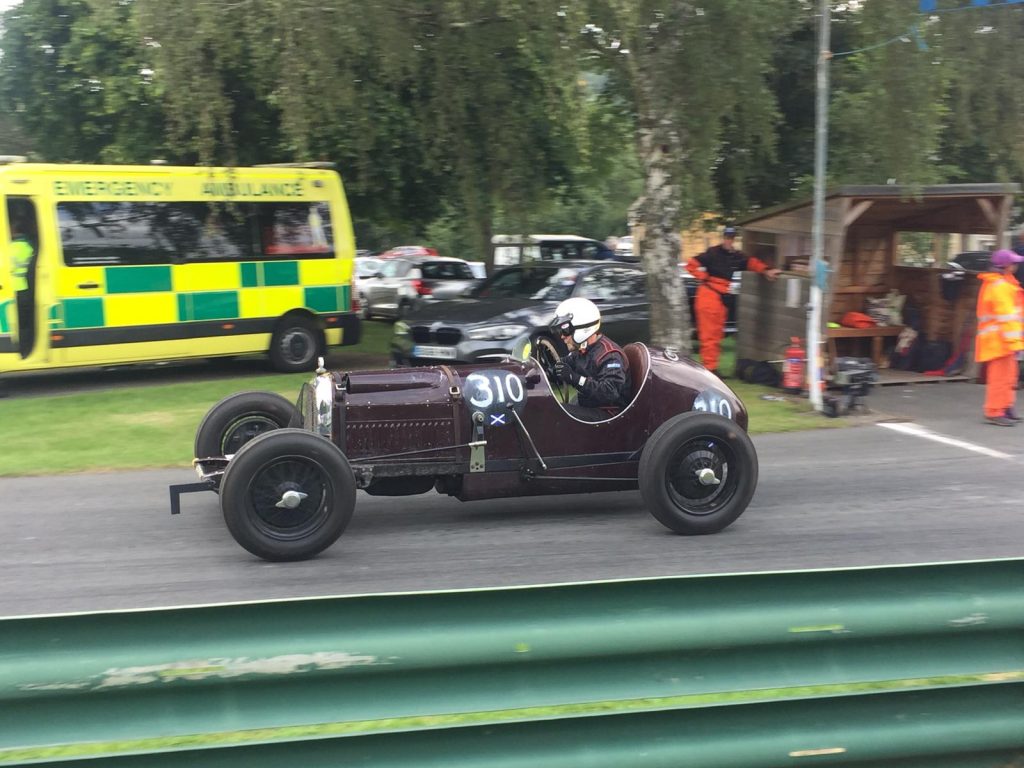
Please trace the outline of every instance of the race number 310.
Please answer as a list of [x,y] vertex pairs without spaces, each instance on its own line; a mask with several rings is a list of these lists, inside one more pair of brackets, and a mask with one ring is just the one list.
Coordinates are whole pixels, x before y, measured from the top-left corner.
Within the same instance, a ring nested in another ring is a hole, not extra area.
[[474,409],[483,411],[502,410],[509,405],[520,406],[526,399],[525,387],[521,378],[510,372],[502,371],[485,371],[472,373],[466,379],[465,393],[469,403]]
[[732,418],[733,414],[733,410],[729,401],[713,390],[707,390],[700,393],[694,401],[693,406],[693,411],[713,413],[728,418]]

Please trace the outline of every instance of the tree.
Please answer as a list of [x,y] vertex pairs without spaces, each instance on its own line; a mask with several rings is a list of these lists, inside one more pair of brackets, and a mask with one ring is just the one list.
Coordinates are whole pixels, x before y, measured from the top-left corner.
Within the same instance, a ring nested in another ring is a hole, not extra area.
[[147,161],[161,152],[164,141],[161,130],[162,116],[158,98],[146,73],[143,48],[135,35],[131,3],[97,4],[96,8],[83,0],[29,0],[5,13],[2,39],[3,58],[0,67],[0,108],[14,119],[16,128],[29,138],[34,153],[50,161]]
[[[333,159],[343,173],[358,233],[380,247],[427,234],[471,258],[490,258],[491,232],[557,227],[602,237],[619,230],[632,199],[645,234],[641,247],[651,284],[653,341],[689,349],[689,322],[678,267],[678,231],[706,209],[732,215],[782,201],[808,181],[812,158],[816,1],[745,0],[596,0],[560,5],[538,0],[179,0],[26,0],[5,15],[0,68],[0,102],[6,121],[0,136],[46,160],[144,162],[153,157],[207,164]],[[917,0],[866,0],[834,4],[834,48],[860,52],[834,59],[830,175],[835,180],[867,183],[1015,179],[1024,172],[1024,133],[1021,129],[1024,7],[970,8],[927,16],[917,12]]]
[[[636,146],[644,171],[644,189],[637,210],[644,233],[641,248],[652,303],[651,326],[653,343],[690,350],[689,315],[679,267],[679,236],[681,225],[703,209],[717,205],[714,174],[727,152],[735,160],[739,152],[757,157],[773,153],[778,112],[775,101],[767,85],[772,51],[798,18],[791,3],[780,0],[759,1],[756,13],[742,0],[721,0],[699,6],[682,0],[592,0],[575,13],[571,22],[581,29],[594,66],[604,66],[631,107],[636,126]],[[734,179],[742,179],[752,165],[734,162]]]
[[[922,18],[916,12],[917,3],[867,0],[849,20],[849,44],[865,51],[836,59],[832,69],[833,90],[829,168],[830,177],[841,183],[884,183],[891,178],[906,184],[936,183],[944,180],[946,173],[939,159],[940,141],[947,109],[943,96],[946,86],[946,67],[936,64],[934,30],[919,28],[921,44],[916,43],[910,28]],[[900,39],[900,32],[907,32],[906,41]],[[888,40],[894,41],[887,45],[877,45]]]
[[987,8],[941,15],[933,24],[934,32],[930,37],[945,66],[947,82],[945,97],[946,112],[941,133],[941,155],[950,168],[950,181],[964,182],[984,180],[997,181],[1021,180],[1024,176],[1024,94],[1019,86],[1024,76],[1024,58],[1020,43],[1024,33],[1024,6]]
[[213,3],[185,0],[170,7],[155,0],[140,0],[146,27],[161,45],[157,75],[164,89],[175,147],[199,147],[201,163],[217,157],[235,158],[239,145],[230,127],[238,120],[231,92],[236,83],[249,82],[276,110],[282,137],[273,152],[289,159],[332,158],[344,166],[355,215],[371,213],[398,231],[417,232],[453,206],[471,223],[477,252],[490,258],[490,239],[496,212],[531,212],[548,199],[549,191],[570,179],[575,165],[579,106],[573,60],[544,16],[549,5],[541,0],[472,4],[454,0],[394,0],[389,3],[366,3],[350,0],[252,0],[242,3]]

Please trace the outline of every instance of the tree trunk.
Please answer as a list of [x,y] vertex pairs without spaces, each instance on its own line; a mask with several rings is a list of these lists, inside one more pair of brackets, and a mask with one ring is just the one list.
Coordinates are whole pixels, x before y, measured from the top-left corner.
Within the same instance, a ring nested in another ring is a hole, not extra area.
[[[640,152],[645,171],[644,196],[639,206],[639,220],[643,229],[641,248],[641,260],[646,271],[650,306],[651,343],[656,346],[672,347],[687,355],[691,353],[691,322],[689,306],[679,264],[681,251],[679,235],[680,191],[672,173],[673,159],[667,145],[658,139],[661,131],[652,127],[642,127],[639,137]],[[659,121],[655,118],[645,121],[648,125],[658,125]]]
[[486,273],[489,276],[494,273],[494,261],[495,249],[492,241],[494,233],[493,230],[493,212],[489,208],[485,216],[481,216],[478,228],[479,236],[483,243],[481,254],[485,265]]

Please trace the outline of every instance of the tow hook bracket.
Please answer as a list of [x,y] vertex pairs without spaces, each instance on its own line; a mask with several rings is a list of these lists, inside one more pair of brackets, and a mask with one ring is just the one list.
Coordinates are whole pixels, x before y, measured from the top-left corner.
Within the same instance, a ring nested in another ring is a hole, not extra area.
[[182,484],[169,485],[171,514],[174,515],[180,514],[180,496],[185,493],[189,493],[214,490],[214,485],[208,481]]

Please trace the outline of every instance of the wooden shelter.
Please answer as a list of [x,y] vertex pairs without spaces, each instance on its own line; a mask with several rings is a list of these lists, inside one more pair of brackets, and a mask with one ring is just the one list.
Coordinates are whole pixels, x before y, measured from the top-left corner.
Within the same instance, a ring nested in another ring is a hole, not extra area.
[[[931,341],[948,341],[953,350],[961,349],[965,339],[971,339],[979,281],[969,274],[955,292],[943,291],[942,278],[948,258],[968,249],[972,235],[986,249],[1008,246],[1005,241],[1014,195],[1021,191],[1017,184],[963,184],[912,188],[896,186],[842,186],[827,192],[824,219],[825,260],[829,271],[823,275],[823,350],[827,366],[839,355],[872,356],[884,372],[890,351],[904,327],[899,310],[892,321],[869,328],[839,326],[847,312],[878,311],[886,296],[901,301],[920,319],[918,331]],[[775,283],[745,276],[739,304],[737,358],[777,361],[792,336],[806,338],[807,304],[812,278],[808,269],[811,260],[813,203],[806,201],[775,207],[742,220],[744,251],[784,270]],[[968,350],[968,373],[973,373],[973,352]]]

